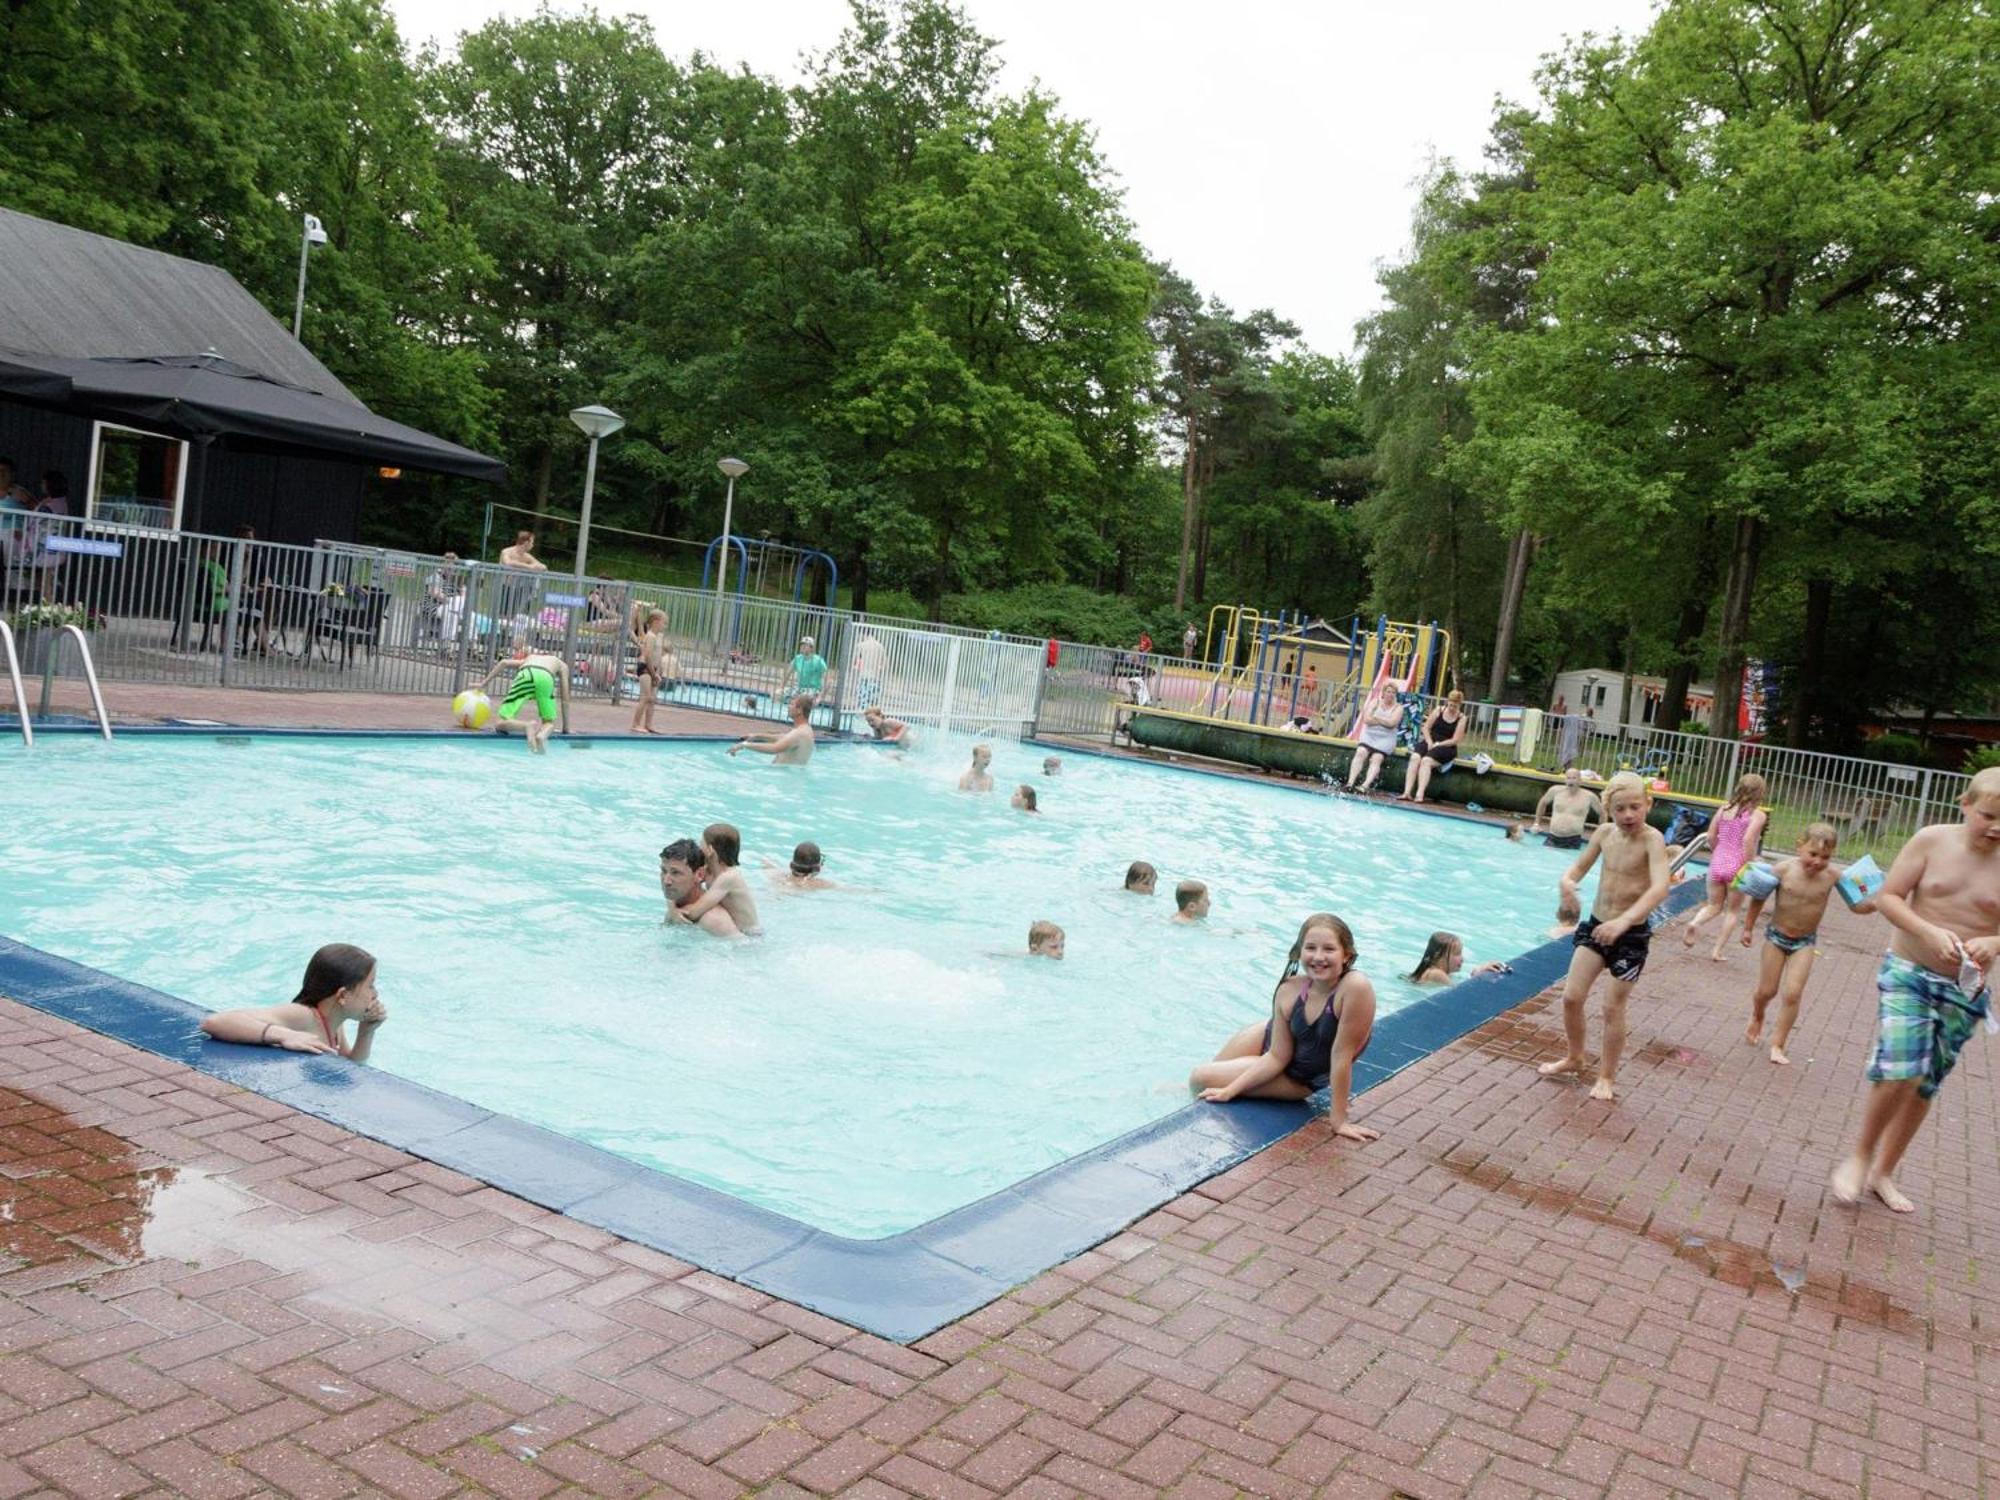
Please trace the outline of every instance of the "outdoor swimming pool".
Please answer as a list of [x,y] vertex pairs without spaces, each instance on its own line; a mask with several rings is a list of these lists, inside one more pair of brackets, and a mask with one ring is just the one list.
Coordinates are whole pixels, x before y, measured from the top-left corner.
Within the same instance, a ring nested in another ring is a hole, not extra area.
[[[906,759],[873,746],[826,744],[806,769],[727,759],[717,744],[556,743],[545,758],[490,739],[158,736],[115,743],[49,735],[31,752],[0,750],[0,928],[6,935],[214,1009],[290,998],[309,952],[324,941],[354,941],[376,952],[391,1021],[376,1044],[375,1066],[848,1237],[881,1237],[922,1223],[1183,1106],[1186,1070],[1264,1008],[1300,919],[1321,908],[1346,916],[1387,1011],[1415,995],[1400,980],[1437,926],[1463,934],[1469,961],[1508,957],[1543,940],[1565,854],[1507,843],[1494,830],[1266,786],[1069,754],[1059,778],[1041,776],[1042,748],[997,744],[994,797],[956,794],[964,744],[939,744]],[[656,855],[663,842],[724,818],[742,829],[769,936],[733,946],[662,926]],[[767,894],[758,858],[782,862],[804,837],[825,847],[834,893]],[[1186,874],[1209,881],[1217,904],[1204,927],[1172,926],[1172,883]],[[1068,929],[1067,961],[1022,959],[1028,922],[1043,916]],[[1162,893],[1148,901],[1117,889],[1132,858],[1159,866]],[[1018,780],[1036,784],[1046,810],[1037,818],[1010,811],[1004,794]]]

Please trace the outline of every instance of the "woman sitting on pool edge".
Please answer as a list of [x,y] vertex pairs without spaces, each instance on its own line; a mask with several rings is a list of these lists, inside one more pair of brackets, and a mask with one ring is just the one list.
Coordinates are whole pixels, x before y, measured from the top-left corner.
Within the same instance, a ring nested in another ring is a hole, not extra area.
[[[1463,962],[1463,943],[1456,934],[1446,931],[1437,931],[1430,936],[1425,949],[1415,968],[1406,977],[1410,983],[1425,986],[1444,986],[1455,982]],[[1512,972],[1507,964],[1490,960],[1474,968],[1468,977]]]
[[1354,968],[1356,957],[1351,931],[1343,920],[1330,913],[1316,913],[1305,919],[1271,999],[1271,1020],[1238,1031],[1212,1061],[1194,1068],[1189,1082],[1206,1102],[1226,1102],[1239,1096],[1302,1101],[1321,1088],[1331,1088],[1330,1116],[1335,1136],[1361,1142],[1379,1139],[1379,1132],[1348,1120],[1352,1066],[1368,1044],[1375,1012],[1375,995],[1371,982]]
[[[358,1063],[367,1061],[375,1033],[386,1020],[387,1012],[375,989],[376,958],[357,946],[339,943],[324,945],[309,960],[299,992],[290,1003],[214,1012],[200,1022],[201,1031],[217,1041],[274,1047],[297,1052],[340,1055]],[[348,1021],[357,1023],[352,1043],[342,1037]]]

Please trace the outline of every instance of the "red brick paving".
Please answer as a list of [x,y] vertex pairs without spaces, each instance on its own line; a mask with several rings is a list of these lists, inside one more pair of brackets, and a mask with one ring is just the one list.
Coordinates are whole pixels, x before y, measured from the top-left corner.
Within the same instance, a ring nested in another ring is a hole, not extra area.
[[1923,1209],[1911,1219],[1833,1206],[1821,1182],[1857,1122],[1879,924],[1835,914],[1787,1070],[1739,1042],[1751,955],[1720,968],[1663,944],[1633,1003],[1633,1054],[1615,1106],[1532,1074],[1559,1041],[1548,997],[1530,1002],[1363,1097],[1358,1113],[1386,1136],[1358,1149],[1313,1126],[911,1349],[888,1344],[71,1025],[0,1001],[0,1495],[595,1496],[1474,1496],[1974,1496],[2000,1489],[2000,1438],[1989,1438],[2000,1294],[1979,1262],[2000,1218],[1992,1044],[1974,1044],[1913,1151],[1904,1177]]

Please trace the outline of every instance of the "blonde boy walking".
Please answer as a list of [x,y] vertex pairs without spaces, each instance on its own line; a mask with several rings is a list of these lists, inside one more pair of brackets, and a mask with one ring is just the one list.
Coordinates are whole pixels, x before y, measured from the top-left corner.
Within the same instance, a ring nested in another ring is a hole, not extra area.
[[1604,861],[1591,916],[1579,923],[1562,998],[1566,1048],[1562,1058],[1538,1067],[1542,1077],[1580,1073],[1585,1065],[1585,1002],[1599,975],[1609,974],[1603,1005],[1604,1027],[1599,1076],[1590,1091],[1591,1098],[1613,1100],[1616,1074],[1626,1037],[1626,1001],[1648,957],[1650,934],[1647,918],[1669,892],[1669,864],[1662,835],[1645,822],[1652,803],[1643,780],[1631,772],[1620,772],[1607,783],[1602,799],[1605,818],[1559,884],[1564,901],[1577,901],[1579,884],[1600,858]]
[[[1814,961],[1818,931],[1839,876],[1831,862],[1837,848],[1838,833],[1829,823],[1814,823],[1802,833],[1794,857],[1775,866],[1779,885],[1768,897],[1753,897],[1747,909],[1741,943],[1750,947],[1756,920],[1768,900],[1774,903],[1767,928],[1745,1041],[1753,1047],[1761,1041],[1767,1010],[1774,997],[1779,1003],[1769,1054],[1772,1064],[1789,1064],[1785,1048],[1795,1024]],[[1872,901],[1857,904],[1856,911],[1871,912],[1876,909]]]
[[1866,1076],[1870,1085],[1861,1131],[1853,1151],[1833,1172],[1829,1187],[1838,1201],[1851,1204],[1870,1191],[1895,1213],[1911,1213],[1916,1206],[1897,1186],[1893,1174],[1929,1110],[1932,1099],[1989,1007],[1989,970],[2000,955],[2000,767],[1989,767],[1974,776],[1961,800],[1962,822],[1923,827],[1903,846],[1874,902],[1896,930],[1877,974],[1878,1008],[1876,1045]]

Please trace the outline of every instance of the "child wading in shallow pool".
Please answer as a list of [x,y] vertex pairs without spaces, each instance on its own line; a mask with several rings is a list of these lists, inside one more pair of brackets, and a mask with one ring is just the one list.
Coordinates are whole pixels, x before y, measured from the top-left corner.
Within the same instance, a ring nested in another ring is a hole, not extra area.
[[[307,966],[299,993],[287,1004],[216,1012],[204,1018],[199,1029],[218,1041],[267,1046],[308,1053],[336,1053],[358,1063],[368,1060],[374,1035],[388,1015],[375,989],[376,959],[364,950],[348,944],[329,944],[314,952]],[[344,1029],[351,1020],[357,1027],[351,1043],[344,1039]]]
[[1356,970],[1353,937],[1346,923],[1331,913],[1315,913],[1304,921],[1272,997],[1270,1020],[1252,1025],[1234,1035],[1213,1061],[1195,1067],[1189,1081],[1206,1101],[1223,1102],[1240,1097],[1303,1100],[1321,1087],[1331,1090],[1330,1116],[1335,1136],[1363,1142],[1378,1139],[1380,1132],[1348,1121],[1352,1066],[1368,1043],[1376,1010],[1372,983]]
[[1062,960],[1065,952],[1065,934],[1063,929],[1053,921],[1037,920],[1031,924],[1028,934],[1028,956]]
[[1603,801],[1607,821],[1596,829],[1580,856],[1560,880],[1561,895],[1573,899],[1582,880],[1601,857],[1603,864],[1592,915],[1578,925],[1563,996],[1565,1056],[1538,1068],[1542,1076],[1580,1073],[1585,1064],[1585,1002],[1598,977],[1608,972],[1599,1076],[1590,1091],[1593,1099],[1614,1099],[1616,1073],[1626,1036],[1625,1006],[1632,988],[1646,964],[1650,937],[1647,917],[1666,897],[1669,887],[1668,862],[1661,834],[1645,822],[1652,803],[1643,781],[1631,772],[1620,772],[1606,786]]
[[1962,822],[1921,828],[1902,848],[1874,901],[1896,930],[1877,975],[1878,1011],[1876,1047],[1866,1075],[1870,1085],[1861,1133],[1853,1152],[1833,1173],[1829,1187],[1840,1202],[1851,1203],[1870,1190],[1896,1213],[1911,1213],[1916,1206],[1894,1183],[1895,1171],[1962,1047],[1989,1010],[1989,972],[2000,957],[2000,767],[1989,767],[1974,775],[1961,800]]
[[958,788],[961,792],[990,793],[995,783],[989,771],[992,755],[991,747],[983,743],[973,746],[970,768],[960,776]]
[[[816,842],[804,841],[797,845],[788,865],[783,872],[775,877],[775,883],[784,889],[805,890],[830,890],[839,888],[837,883],[822,877],[823,854]],[[767,859],[766,868],[775,871],[780,868]]]
[[[1752,1017],[1744,1035],[1747,1045],[1759,1044],[1768,1008],[1774,997],[1780,1002],[1771,1040],[1770,1062],[1783,1065],[1790,1062],[1784,1050],[1795,1024],[1814,960],[1817,934],[1839,875],[1830,864],[1837,847],[1837,832],[1831,825],[1817,822],[1806,829],[1798,842],[1796,856],[1776,866],[1776,892],[1750,900],[1744,922],[1741,944],[1751,946],[1756,919],[1768,900],[1774,901],[1752,1001]],[[1860,902],[1854,909],[1865,913],[1877,910],[1872,902]]]

